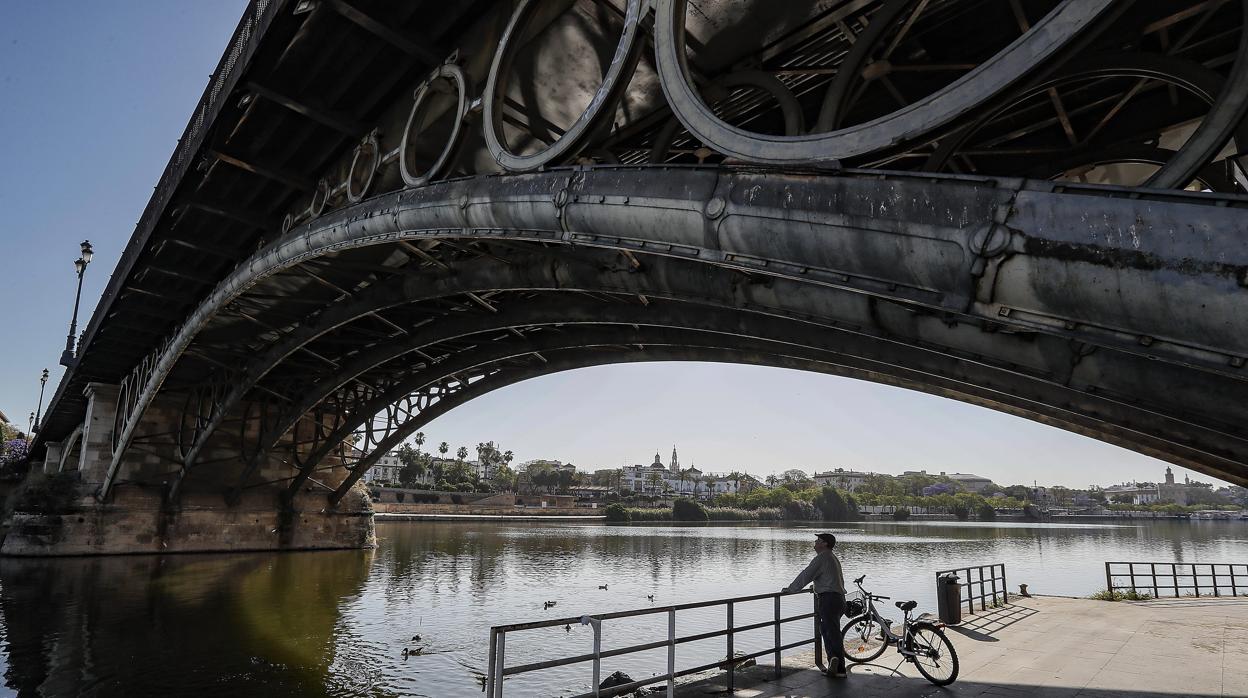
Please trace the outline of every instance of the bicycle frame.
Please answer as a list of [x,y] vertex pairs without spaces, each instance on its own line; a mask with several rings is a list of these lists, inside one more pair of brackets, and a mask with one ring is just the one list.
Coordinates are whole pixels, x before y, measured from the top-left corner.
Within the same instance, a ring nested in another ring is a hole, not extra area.
[[[911,618],[911,610],[903,611],[903,617],[902,630],[900,636],[892,631],[892,621],[884,617],[875,606],[875,599],[880,598],[886,599],[889,597],[878,597],[864,589],[859,581],[854,583],[863,594],[867,604],[866,613],[874,621],[880,625],[881,633],[886,644],[895,644],[899,654],[909,659],[916,657],[918,653],[909,647],[910,642],[904,642],[910,635],[914,622]],[[944,624],[932,623],[938,628]]]

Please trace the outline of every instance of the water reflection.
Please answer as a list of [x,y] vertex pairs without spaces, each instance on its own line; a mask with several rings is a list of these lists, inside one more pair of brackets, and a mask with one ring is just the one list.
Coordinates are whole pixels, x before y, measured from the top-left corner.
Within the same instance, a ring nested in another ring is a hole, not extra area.
[[[645,607],[685,602],[774,591],[786,584],[809,558],[814,527],[747,525],[613,527],[595,523],[383,523],[378,551],[268,555],[135,557],[50,560],[0,559],[0,605],[5,685],[20,695],[159,696],[179,695],[352,696],[424,695],[450,698],[479,696],[489,625]],[[935,609],[934,570],[1004,561],[1012,588],[1022,581],[1041,594],[1086,595],[1102,587],[1105,560],[1242,562],[1248,526],[1235,522],[1134,522],[1129,525],[979,524],[916,522],[834,526],[848,577],[869,574],[868,586],[881,593],[918,600],[922,609]],[[508,638],[508,664],[579,654],[590,649],[590,629],[574,625]],[[552,684],[572,691],[589,687],[589,665],[580,665],[538,678],[508,681],[507,695],[550,696]],[[606,649],[666,637],[665,621],[645,618],[611,623],[603,632]],[[682,616],[681,634],[723,628],[722,607]],[[720,657],[721,639],[680,647],[677,660],[687,665]],[[619,658],[603,670],[623,669],[635,677],[647,676],[663,661]],[[774,612],[769,602],[757,608],[737,608],[738,625],[762,619]],[[737,651],[760,649],[770,634],[738,638]],[[784,616],[804,612],[807,597],[785,599]],[[785,631],[786,643],[809,630],[794,626]],[[403,648],[422,651],[405,659]]]
[[141,556],[48,560],[0,559],[0,604],[5,620],[5,685],[20,695],[217,695],[262,692],[268,695],[328,695],[329,669],[336,657],[334,638],[342,600],[357,595],[368,577],[370,552],[227,556]]

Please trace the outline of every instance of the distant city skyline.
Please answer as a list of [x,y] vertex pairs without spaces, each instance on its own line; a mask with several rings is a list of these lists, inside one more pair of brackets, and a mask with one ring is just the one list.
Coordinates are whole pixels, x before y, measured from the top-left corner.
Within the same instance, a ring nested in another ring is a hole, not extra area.
[[[0,409],[23,431],[38,401],[40,370],[52,371],[42,406],[46,410],[64,370],[56,363],[64,344],[74,297],[74,262],[81,240],[90,239],[97,253],[84,281],[79,327],[84,328],[247,2],[136,0],[125,3],[0,3],[0,159],[0,205],[6,213],[0,232],[0,295],[7,307],[0,357]],[[489,439],[514,452],[518,461],[552,457],[589,468],[647,463],[677,444],[683,462],[710,471],[737,470],[761,476],[795,467],[809,471],[842,467],[895,473],[904,470],[972,472],[1005,484],[1061,484],[1080,487],[1161,478],[1164,462],[1033,422],[933,396],[843,378],[756,367],[682,363],[601,367],[545,377],[493,392],[432,422],[422,430],[432,439],[470,448]],[[1213,479],[1176,467],[1176,475]]]

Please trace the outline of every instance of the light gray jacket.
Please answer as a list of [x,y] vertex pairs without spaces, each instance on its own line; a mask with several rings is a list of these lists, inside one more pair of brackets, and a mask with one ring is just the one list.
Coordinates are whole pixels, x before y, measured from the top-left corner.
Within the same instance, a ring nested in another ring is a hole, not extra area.
[[813,589],[815,593],[821,593],[834,592],[842,594],[846,593],[841,563],[830,549],[817,554],[808,565],[794,580],[785,591],[796,591],[802,589],[809,583],[813,582]]

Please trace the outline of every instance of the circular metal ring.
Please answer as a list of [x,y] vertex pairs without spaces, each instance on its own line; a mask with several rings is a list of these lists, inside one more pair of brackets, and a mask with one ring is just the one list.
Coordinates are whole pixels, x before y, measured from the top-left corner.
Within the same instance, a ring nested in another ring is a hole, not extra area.
[[[1145,144],[1125,144],[1097,151],[1064,161],[1047,162],[1042,166],[1035,168],[1029,176],[1036,178],[1055,180],[1075,168],[1091,169],[1109,165],[1134,164],[1151,165],[1161,169],[1176,156],[1178,151]],[[1224,170],[1210,163],[1203,168],[1190,180],[1213,192],[1233,192],[1237,191],[1235,182],[1229,178]]]
[[[1038,83],[1031,84],[1005,102],[982,115],[963,129],[941,140],[939,146],[921,168],[926,171],[941,171],[975,133],[1001,115],[1015,111],[1028,100],[1045,95],[1047,91],[1068,82],[1095,79],[1123,77],[1156,80],[1170,84],[1188,92],[1201,101],[1214,106],[1228,83],[1216,72],[1197,62],[1173,56],[1140,52],[1089,56],[1075,65],[1066,67],[1057,74]],[[1248,124],[1240,124],[1233,134],[1237,145],[1248,144]],[[1158,157],[1170,151],[1154,148],[1151,152]],[[1077,165],[1071,160],[1064,160],[1063,170]],[[1178,186],[1200,178],[1196,173]],[[1168,161],[1162,161],[1160,171],[1165,169],[1167,162],[1174,162],[1173,157]],[[1225,182],[1222,178],[1209,184]],[[1204,171],[1198,167],[1197,173]]]
[[[468,79],[461,68],[454,64],[444,64],[433,71],[426,80],[414,92],[414,101],[406,122],[400,147],[400,170],[404,183],[410,187],[423,186],[439,175],[447,166],[458,149],[463,133],[463,122],[469,108],[469,95],[471,91]],[[457,101],[451,133],[438,156],[431,165],[422,172],[409,162],[410,152],[419,133],[413,133],[413,128],[432,89],[433,83],[441,79],[447,80],[455,86]]]
[[346,191],[348,201],[353,204],[357,203],[366,197],[372,186],[380,159],[380,146],[375,132],[368,135],[355,149],[347,176]]
[[484,135],[491,154],[504,169],[511,171],[531,171],[574,155],[585,146],[603,117],[611,117],[631,78],[640,55],[639,24],[642,0],[627,0],[623,30],[605,77],[589,104],[573,124],[553,143],[538,152],[528,155],[520,155],[510,151],[503,136],[503,104],[506,88],[504,78],[510,72],[515,56],[517,40],[539,3],[534,0],[521,0],[513,14],[495,52],[485,93]]
[[309,208],[309,212],[312,218],[319,217],[325,209],[329,196],[330,186],[327,179],[321,178],[317,183],[316,188],[312,196]]
[[718,119],[693,90],[686,59],[685,36],[686,0],[657,0],[655,36],[657,68],[664,94],[676,115],[694,136],[728,156],[759,163],[776,164],[827,162],[863,155],[906,142],[950,122],[987,101],[1071,42],[1077,35],[1112,4],[1114,0],[1065,0],[1012,44],[954,82],[904,108],[871,121],[830,132],[795,137],[759,135],[729,125]]
[[[759,71],[741,71],[716,79],[707,89],[718,88],[752,87],[766,92],[776,100],[783,116],[785,135],[790,136],[800,135],[805,131],[804,116],[801,106],[793,92],[781,81],[772,74]],[[650,163],[661,163],[668,151],[681,125],[679,120],[674,116],[658,131],[650,156]]]

